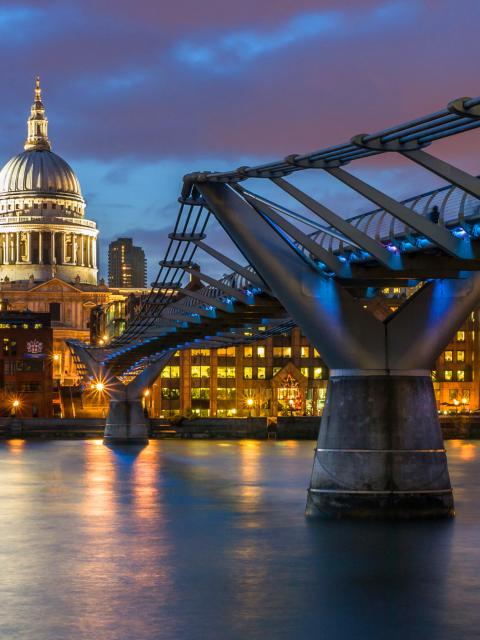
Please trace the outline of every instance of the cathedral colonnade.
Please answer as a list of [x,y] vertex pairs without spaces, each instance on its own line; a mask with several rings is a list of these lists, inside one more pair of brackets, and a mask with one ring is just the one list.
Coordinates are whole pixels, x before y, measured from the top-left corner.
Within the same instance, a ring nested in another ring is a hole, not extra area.
[[26,265],[30,264],[47,265],[57,264],[61,265],[80,266],[95,269],[97,265],[96,234],[88,234],[81,230],[76,231],[54,230],[50,227],[46,229],[33,229],[21,230],[17,229],[0,231],[0,265]]

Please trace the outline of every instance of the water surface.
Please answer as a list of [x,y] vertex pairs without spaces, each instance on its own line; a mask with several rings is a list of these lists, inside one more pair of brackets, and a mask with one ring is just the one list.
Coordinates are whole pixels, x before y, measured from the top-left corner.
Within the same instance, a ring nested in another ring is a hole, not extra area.
[[424,523],[360,523],[305,519],[304,510],[315,442],[199,441],[163,440],[135,450],[111,450],[97,441],[0,442],[0,637],[15,640],[191,640],[270,640],[339,639],[479,639],[480,631],[480,442],[456,441],[446,442],[458,516],[452,521]]

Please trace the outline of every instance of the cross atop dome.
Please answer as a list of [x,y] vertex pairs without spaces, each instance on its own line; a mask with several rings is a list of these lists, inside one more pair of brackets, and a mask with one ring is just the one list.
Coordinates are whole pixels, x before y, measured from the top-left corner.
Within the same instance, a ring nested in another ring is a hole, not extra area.
[[31,108],[31,115],[27,122],[28,126],[28,135],[27,140],[24,146],[25,150],[45,150],[50,151],[51,147],[49,142],[47,133],[48,121],[45,115],[45,110],[41,100],[41,93],[39,76],[37,78],[35,92],[35,101]]

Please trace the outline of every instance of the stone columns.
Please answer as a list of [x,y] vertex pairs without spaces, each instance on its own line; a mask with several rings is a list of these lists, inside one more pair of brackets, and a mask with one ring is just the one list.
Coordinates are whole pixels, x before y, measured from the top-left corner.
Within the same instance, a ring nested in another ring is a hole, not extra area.
[[4,264],[9,265],[10,263],[10,233],[6,231],[5,236],[5,251],[4,255],[5,257]]
[[38,234],[39,260],[39,264],[43,264],[43,236],[42,231],[39,231]]
[[27,231],[27,249],[28,255],[27,253],[28,260],[27,258],[27,263],[30,264],[32,263],[32,233],[31,231]]
[[93,253],[92,265],[95,269],[97,265],[96,262],[96,239],[94,238],[92,238],[92,255]]
[[85,237],[82,233],[81,238],[81,258],[80,262],[81,266],[84,266],[85,263],[84,258],[84,248],[85,250],[84,243],[84,239]]
[[76,265],[77,263],[77,236],[76,234],[72,232],[71,237],[71,264]]
[[62,230],[61,235],[61,247],[60,264],[65,264],[66,252],[66,232]]
[[16,264],[20,264],[22,262],[21,257],[21,233],[19,230],[16,235]]
[[87,266],[90,267],[91,267],[91,237],[89,236],[87,236]]
[[51,261],[50,261],[52,265],[55,264],[55,231],[51,231]]

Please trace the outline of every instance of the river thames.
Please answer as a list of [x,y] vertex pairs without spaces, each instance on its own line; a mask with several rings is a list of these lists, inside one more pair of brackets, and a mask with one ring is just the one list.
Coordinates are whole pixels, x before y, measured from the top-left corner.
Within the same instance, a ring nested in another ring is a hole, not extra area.
[[480,441],[446,441],[457,514],[455,520],[434,522],[374,523],[305,519],[304,510],[315,442],[156,440],[144,449],[111,450],[97,441],[0,442],[0,637],[17,640],[129,640],[178,639],[241,640],[366,639],[471,639],[480,637]]

